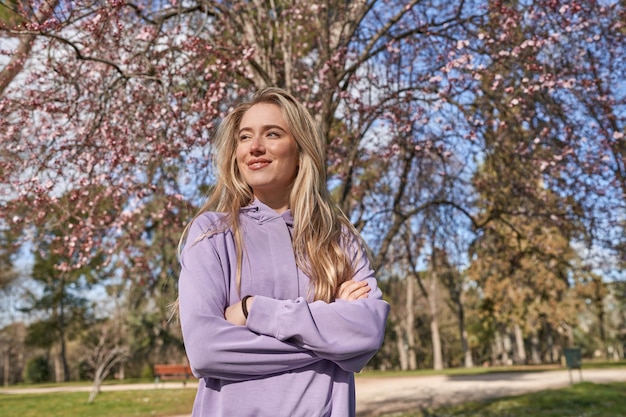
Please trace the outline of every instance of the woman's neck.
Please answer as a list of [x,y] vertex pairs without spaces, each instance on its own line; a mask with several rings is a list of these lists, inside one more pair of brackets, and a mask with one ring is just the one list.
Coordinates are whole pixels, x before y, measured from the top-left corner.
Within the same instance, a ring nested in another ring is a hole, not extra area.
[[289,205],[289,198],[284,196],[272,198],[264,195],[262,196],[255,195],[254,197],[264,204],[272,209],[279,214],[281,214],[290,208]]

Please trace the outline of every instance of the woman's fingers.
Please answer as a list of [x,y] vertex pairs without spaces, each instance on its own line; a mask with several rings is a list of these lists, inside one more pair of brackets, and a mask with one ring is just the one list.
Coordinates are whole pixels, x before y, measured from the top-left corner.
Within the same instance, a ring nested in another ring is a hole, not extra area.
[[350,280],[344,282],[338,287],[336,295],[336,299],[340,299],[348,301],[366,298],[370,290],[369,285],[364,281],[358,281]]
[[233,324],[240,325],[246,325],[246,318],[243,313],[243,310],[241,305],[241,301],[239,301],[234,304],[230,306],[225,309],[225,319]]

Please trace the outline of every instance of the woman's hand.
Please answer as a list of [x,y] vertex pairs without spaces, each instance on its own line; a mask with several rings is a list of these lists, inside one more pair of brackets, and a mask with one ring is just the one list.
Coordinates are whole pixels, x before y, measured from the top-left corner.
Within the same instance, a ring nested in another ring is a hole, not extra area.
[[[242,302],[238,300],[238,302],[226,308],[224,315],[226,320],[232,324],[245,326],[247,320],[243,313]],[[254,297],[250,297],[246,299],[247,305],[247,310],[249,312],[253,302]]]
[[358,299],[367,298],[370,291],[370,288],[366,281],[358,281],[350,280],[344,282],[338,287],[335,296],[335,300],[339,299],[347,301],[358,300]]

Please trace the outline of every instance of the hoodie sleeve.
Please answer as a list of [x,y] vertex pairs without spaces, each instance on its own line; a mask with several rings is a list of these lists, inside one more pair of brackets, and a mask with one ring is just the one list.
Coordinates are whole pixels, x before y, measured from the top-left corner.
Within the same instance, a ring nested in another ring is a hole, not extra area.
[[337,300],[331,303],[317,301],[309,303],[303,298],[292,300],[278,300],[261,296],[255,297],[247,322],[247,327],[255,332],[273,337],[281,341],[289,342],[313,352],[320,357],[334,362],[346,371],[359,372],[379,349],[383,342],[386,319],[389,311],[389,306],[382,298],[382,293],[379,288],[367,258],[362,250],[357,250],[353,259],[355,270],[353,279],[357,281],[366,280],[371,289],[367,298],[353,301]]
[[181,324],[186,351],[192,370],[197,377],[206,377],[234,381],[245,380],[288,371],[304,367],[320,360],[316,355],[306,348],[289,341],[255,333],[245,326],[237,326],[230,323],[224,318],[224,312],[228,304],[229,279],[226,273],[228,250],[217,250],[215,239],[211,237],[205,237],[195,242],[193,236],[199,236],[203,233],[199,217],[190,228],[188,236],[190,237],[181,254],[181,270],[179,282],[179,307]]

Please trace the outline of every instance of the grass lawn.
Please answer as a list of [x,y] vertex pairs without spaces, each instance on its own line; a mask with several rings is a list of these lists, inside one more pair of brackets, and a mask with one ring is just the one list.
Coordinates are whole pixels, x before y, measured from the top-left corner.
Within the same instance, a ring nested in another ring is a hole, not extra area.
[[563,389],[546,391],[482,402],[473,402],[451,407],[446,407],[435,409],[417,410],[413,412],[387,415],[397,417],[611,417],[626,416],[626,383],[596,384],[583,382]]
[[[38,394],[0,394],[0,417],[163,417],[189,415],[196,389],[159,389],[118,391],[105,391],[100,393],[93,404],[87,404],[89,392],[65,392]],[[626,382],[622,383],[606,384],[581,383],[559,390],[547,391],[485,402],[469,403],[457,406],[441,408],[434,410],[415,410],[410,413],[392,415],[399,417],[613,417],[626,416]],[[385,372],[364,372],[356,377],[381,377],[440,374],[455,374],[530,371],[538,372],[555,369],[554,365],[544,367],[523,367],[456,369],[441,371]],[[583,369],[611,367],[623,367],[626,373],[626,361],[606,363],[583,363]],[[12,388],[43,387],[61,386],[66,384],[51,384],[29,385],[12,386]],[[137,382],[151,382],[151,380],[126,381],[107,381],[106,384]],[[91,386],[88,382],[69,384]]]
[[155,389],[153,390],[107,391],[99,393],[92,405],[87,403],[89,392],[72,392],[37,394],[14,394],[0,395],[0,416],[7,417],[39,417],[43,416],[56,417],[160,417],[190,414],[192,405],[196,390],[192,389]]
[[[190,414],[195,389],[156,389],[136,391],[109,391],[100,393],[93,404],[87,404],[88,392],[11,395],[0,395],[0,417],[39,417],[43,415],[53,417],[160,417]],[[474,402],[451,407],[412,411],[414,412],[392,415],[396,417],[607,417],[626,416],[626,383],[596,384],[583,382],[560,390],[553,390],[483,402]]]

